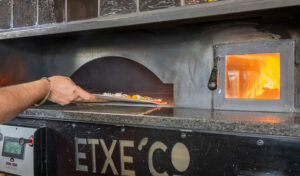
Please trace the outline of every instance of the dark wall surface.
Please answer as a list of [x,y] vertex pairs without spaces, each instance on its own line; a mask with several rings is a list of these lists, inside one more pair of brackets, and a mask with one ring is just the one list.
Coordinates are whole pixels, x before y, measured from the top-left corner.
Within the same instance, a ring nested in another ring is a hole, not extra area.
[[98,14],[98,0],[70,0],[72,1],[68,1],[68,8],[67,6],[68,12],[68,18],[67,16],[68,21],[81,20],[93,18],[96,18]]
[[0,44],[0,87],[35,80],[41,78],[42,74],[42,64],[41,49],[39,44],[35,40],[17,39],[19,40],[7,41],[1,41]]

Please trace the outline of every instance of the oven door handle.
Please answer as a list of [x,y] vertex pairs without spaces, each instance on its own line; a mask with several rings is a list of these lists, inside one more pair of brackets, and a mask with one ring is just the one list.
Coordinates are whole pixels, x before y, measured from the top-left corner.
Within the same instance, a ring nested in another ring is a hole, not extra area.
[[209,80],[208,84],[208,88],[212,91],[216,90],[218,86],[218,64],[220,60],[220,57],[218,56],[214,58],[214,64]]

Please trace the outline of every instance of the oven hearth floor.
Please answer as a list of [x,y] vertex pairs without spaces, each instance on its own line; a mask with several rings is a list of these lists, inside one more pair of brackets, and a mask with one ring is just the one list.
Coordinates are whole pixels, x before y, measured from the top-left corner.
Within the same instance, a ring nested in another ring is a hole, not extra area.
[[215,111],[195,109],[164,107],[123,106],[103,105],[71,105],[62,107],[57,105],[48,105],[37,108],[33,107],[20,114],[18,118],[28,118],[48,120],[53,120],[68,121],[117,125],[133,126],[160,127],[181,129],[188,130],[196,130],[215,131],[260,134],[270,135],[291,136],[300,136],[300,113],[283,113],[261,112],[250,112],[228,111]]

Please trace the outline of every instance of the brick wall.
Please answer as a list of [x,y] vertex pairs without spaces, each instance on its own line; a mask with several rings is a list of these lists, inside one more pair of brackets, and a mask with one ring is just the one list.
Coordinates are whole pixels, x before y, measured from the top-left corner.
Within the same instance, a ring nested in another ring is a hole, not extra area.
[[53,25],[56,23],[67,23],[72,21],[92,19],[95,18],[101,18],[112,15],[120,15],[132,13],[142,13],[146,11],[191,5],[213,1],[219,1],[217,0],[0,0],[0,31],[4,29],[9,29],[32,26],[36,26],[48,24]]

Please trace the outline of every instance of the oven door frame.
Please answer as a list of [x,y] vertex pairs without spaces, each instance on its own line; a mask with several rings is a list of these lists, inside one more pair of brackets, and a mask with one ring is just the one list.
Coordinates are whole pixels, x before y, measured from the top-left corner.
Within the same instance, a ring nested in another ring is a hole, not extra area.
[[[260,41],[251,42],[222,44],[214,45],[214,57],[219,57],[218,70],[219,77],[218,82],[218,87],[213,93],[213,105],[214,109],[231,110],[261,111],[289,112],[293,112],[295,108],[294,109],[295,99],[294,101],[295,93],[294,77],[295,43],[293,40],[286,39],[282,40]],[[229,55],[252,54],[257,54],[260,53],[280,53],[280,100],[254,99],[233,99],[225,98],[225,72],[226,56]]]

